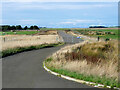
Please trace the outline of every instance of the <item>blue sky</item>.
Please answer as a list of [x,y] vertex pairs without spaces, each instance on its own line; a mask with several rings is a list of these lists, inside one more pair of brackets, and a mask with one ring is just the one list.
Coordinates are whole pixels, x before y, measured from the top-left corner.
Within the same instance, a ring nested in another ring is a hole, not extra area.
[[36,25],[48,27],[53,28],[75,28],[73,27],[80,28],[85,28],[90,26],[88,25],[98,25],[113,26],[117,26],[118,24],[118,3],[116,2],[33,2],[35,1],[29,2],[19,2],[5,1],[7,2],[2,2],[2,24],[15,25],[20,25],[25,26],[25,25],[29,26],[32,25]]

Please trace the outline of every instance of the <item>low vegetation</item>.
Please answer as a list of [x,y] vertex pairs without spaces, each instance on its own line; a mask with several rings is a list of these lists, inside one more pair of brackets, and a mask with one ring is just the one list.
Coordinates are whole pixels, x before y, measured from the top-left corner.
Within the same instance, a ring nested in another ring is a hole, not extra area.
[[19,33],[23,34],[23,35],[16,35],[18,34],[14,35],[4,35],[0,36],[0,43],[2,46],[1,48],[0,46],[0,50],[2,50],[2,57],[3,57],[13,54],[25,51],[31,50],[38,49],[46,47],[51,47],[56,46],[62,44],[61,42],[60,44],[61,40],[61,39],[57,33],[57,31],[45,31],[41,33],[41,32],[33,34],[34,32],[37,32],[35,31],[30,31],[29,34],[32,34],[32,35],[24,35],[25,33],[26,34],[28,32],[26,31],[20,31],[17,33],[21,34]]
[[77,30],[79,33],[85,35],[94,37],[98,37],[99,36],[101,38],[107,39],[105,38],[114,39],[118,39],[118,29],[86,29],[84,30]]
[[2,50],[11,49],[9,48],[23,47],[29,46],[40,45],[46,43],[50,44],[51,43],[55,43],[60,42],[59,36],[57,35],[33,35],[35,36],[27,35],[9,35],[5,36],[0,36],[2,37],[2,41],[0,43],[2,46]]
[[50,69],[56,72],[72,77],[79,79],[80,79],[93,82],[102,84],[111,86],[111,88],[114,87],[119,87],[118,80],[118,72],[120,69],[118,69],[118,44],[117,40],[112,41],[104,42],[104,41],[92,43],[88,43],[81,45],[77,46],[71,50],[69,49],[70,50],[66,50],[68,49],[60,51],[53,55],[52,56],[51,58],[46,61],[46,66]]
[[49,31],[45,30],[23,30],[19,31],[21,30],[13,31],[12,30],[10,31],[0,32],[0,35],[4,35],[2,36],[7,35],[37,35],[35,34],[40,35],[52,35],[55,34],[53,35],[57,34],[57,31],[55,30],[47,30]]
[[63,43],[59,43],[61,42],[57,43],[45,44],[31,46],[20,47],[12,48],[7,49],[2,51],[1,55],[2,54],[1,56],[0,54],[0,56],[4,57],[18,53],[25,51],[27,51],[39,49],[44,48],[53,47],[61,45],[63,45]]

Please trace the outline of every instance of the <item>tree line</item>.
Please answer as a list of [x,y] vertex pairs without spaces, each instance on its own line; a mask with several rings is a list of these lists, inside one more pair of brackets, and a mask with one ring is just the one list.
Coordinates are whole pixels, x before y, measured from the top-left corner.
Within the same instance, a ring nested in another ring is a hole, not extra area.
[[109,27],[103,26],[89,26],[89,28],[107,28]]
[[[37,25],[31,26],[30,27],[26,26],[22,27],[21,25],[15,25],[17,26],[13,25],[14,26],[6,25],[1,25],[0,28],[3,28],[1,29],[0,30],[4,31],[15,30],[39,30],[39,27]],[[40,28],[41,28],[41,27],[40,26]]]

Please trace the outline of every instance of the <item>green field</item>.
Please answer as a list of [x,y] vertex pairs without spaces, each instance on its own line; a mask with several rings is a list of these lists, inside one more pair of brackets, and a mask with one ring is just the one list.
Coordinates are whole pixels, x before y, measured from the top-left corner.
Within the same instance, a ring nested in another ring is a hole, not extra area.
[[[97,30],[93,29],[87,29],[83,30],[79,29],[81,30],[75,30],[77,31],[84,34],[85,35],[96,37],[100,36],[98,37],[102,38],[107,39],[105,38],[114,39],[118,39],[118,29],[95,29]],[[90,31],[94,31],[101,32],[112,32],[116,35],[109,34],[103,35],[89,35],[85,33]]]
[[0,35],[16,35],[14,34],[21,35],[29,35],[39,33],[39,31],[19,31],[13,32],[7,31],[5,32],[0,32]]
[[67,28],[42,28],[38,31],[32,30],[34,31],[30,30],[28,30],[24,31],[26,30],[22,31],[17,30],[14,32],[9,31],[1,32],[0,31],[0,35],[30,35],[39,33],[41,31],[54,30],[71,30]]

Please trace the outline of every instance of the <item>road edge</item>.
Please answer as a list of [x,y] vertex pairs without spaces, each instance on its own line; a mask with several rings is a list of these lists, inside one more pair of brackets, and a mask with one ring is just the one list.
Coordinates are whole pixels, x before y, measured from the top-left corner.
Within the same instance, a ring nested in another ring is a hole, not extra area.
[[[104,88],[104,85],[103,84],[99,84],[92,82],[90,82],[86,81],[73,78],[72,78],[68,76],[63,75],[52,71],[45,66],[45,62],[43,62],[43,68],[48,72],[54,75],[65,79],[79,83],[90,85],[94,87],[100,88]],[[112,88],[110,86],[106,86],[106,88]],[[120,89],[120,88],[114,87],[114,89]]]
[[64,43],[63,42],[59,42],[57,43],[43,44],[37,45],[33,45],[24,47],[20,47],[12,48],[1,51],[1,55],[0,55],[2,58],[16,54],[21,53],[27,51],[36,50],[44,48],[54,47],[62,45],[64,45]]

